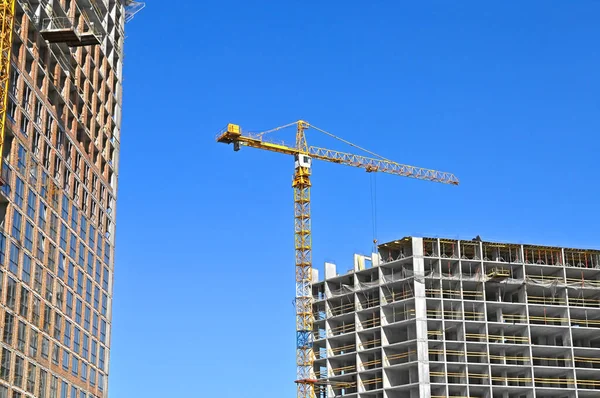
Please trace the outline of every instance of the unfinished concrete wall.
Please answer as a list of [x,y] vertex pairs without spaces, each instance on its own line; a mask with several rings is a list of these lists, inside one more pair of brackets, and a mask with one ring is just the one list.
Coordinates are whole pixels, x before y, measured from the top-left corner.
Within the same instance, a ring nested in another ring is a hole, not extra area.
[[329,272],[325,280],[313,284],[315,303],[322,313],[316,322],[317,367],[324,369],[317,376],[329,382],[328,396],[369,397],[479,397],[483,398],[596,397],[600,388],[600,365],[597,358],[600,345],[600,252],[595,250],[561,248],[490,242],[409,237],[379,246],[382,261],[341,275]]

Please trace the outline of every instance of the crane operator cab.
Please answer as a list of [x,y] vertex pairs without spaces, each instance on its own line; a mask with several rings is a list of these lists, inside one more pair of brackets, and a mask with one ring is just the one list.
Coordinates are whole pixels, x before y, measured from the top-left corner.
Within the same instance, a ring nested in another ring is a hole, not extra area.
[[302,154],[295,154],[295,168],[297,169],[300,167],[307,168],[311,168],[312,159],[310,156]]

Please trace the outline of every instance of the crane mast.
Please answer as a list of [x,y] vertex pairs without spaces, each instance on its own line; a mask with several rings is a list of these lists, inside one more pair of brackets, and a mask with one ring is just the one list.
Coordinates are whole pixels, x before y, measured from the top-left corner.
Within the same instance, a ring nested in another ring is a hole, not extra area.
[[[317,379],[313,367],[315,357],[313,346],[314,339],[313,330],[314,321],[312,287],[312,252],[310,198],[311,181],[310,180],[312,160],[316,159],[361,168],[369,172],[379,172],[458,186],[459,181],[453,174],[445,172],[406,165],[391,161],[320,129],[302,120],[259,133],[244,133],[238,124],[230,124],[217,135],[217,142],[233,145],[235,152],[244,146],[295,156],[295,168],[292,185],[294,193],[295,282],[296,288],[295,299],[296,321],[296,369],[297,398],[315,398],[315,388],[336,384],[325,379]],[[354,147],[370,153],[374,158],[318,147],[308,146],[305,131],[310,128],[317,130]],[[292,126],[296,126],[295,145],[287,145],[267,139],[265,135]]]
[[296,139],[296,147],[299,151],[295,156],[295,171],[292,185],[294,193],[295,259],[296,287],[295,307],[296,311],[296,334],[297,386],[299,398],[314,398],[314,387],[315,377],[313,367],[314,358],[313,345],[313,331],[314,317],[312,307],[312,254],[310,204],[310,188],[311,158],[305,154],[308,150],[305,134],[306,124],[300,120],[297,124]]

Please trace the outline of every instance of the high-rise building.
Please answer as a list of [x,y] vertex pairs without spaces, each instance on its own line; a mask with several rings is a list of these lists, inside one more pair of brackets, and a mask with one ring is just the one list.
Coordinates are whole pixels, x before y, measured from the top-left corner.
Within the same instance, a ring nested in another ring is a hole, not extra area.
[[0,339],[0,397],[79,398],[106,397],[108,387],[115,216],[120,137],[123,46],[125,22],[142,4],[128,0],[3,0],[1,15],[6,26],[14,2],[14,21],[11,51],[9,88],[2,156],[2,186],[0,194]]
[[[354,265],[346,272],[338,273],[334,264],[325,264],[325,279],[313,283],[315,323],[314,351],[315,359],[315,382],[320,397],[409,398],[474,397],[485,398],[588,398],[600,396],[600,250],[488,242],[477,238],[470,240],[408,237],[380,245],[377,253],[367,257],[355,255]],[[316,271],[312,280],[319,280]]]

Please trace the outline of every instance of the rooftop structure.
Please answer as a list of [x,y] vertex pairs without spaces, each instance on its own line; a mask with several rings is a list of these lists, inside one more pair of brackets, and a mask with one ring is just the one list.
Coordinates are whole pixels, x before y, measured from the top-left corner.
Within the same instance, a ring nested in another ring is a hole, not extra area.
[[[325,264],[325,280],[313,283],[315,377],[319,388],[317,397],[414,398],[445,397],[514,398],[552,397],[569,398],[598,397],[600,393],[600,251],[595,250],[540,246],[469,240],[406,237],[400,240],[379,245],[378,252],[369,257],[355,255],[353,270],[338,275],[335,264]],[[318,280],[318,274],[314,271],[313,280]]]

